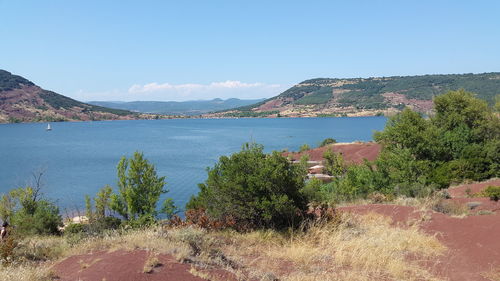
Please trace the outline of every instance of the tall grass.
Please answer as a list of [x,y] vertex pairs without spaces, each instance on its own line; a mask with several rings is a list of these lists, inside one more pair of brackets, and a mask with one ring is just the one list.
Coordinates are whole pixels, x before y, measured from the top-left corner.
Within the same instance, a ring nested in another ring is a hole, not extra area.
[[312,225],[306,232],[294,234],[289,237],[278,237],[273,233],[266,232],[235,235],[232,244],[225,249],[231,257],[245,263],[247,268],[253,268],[253,277],[257,277],[267,272],[273,272],[279,275],[280,280],[436,280],[429,271],[420,265],[422,261],[429,261],[445,252],[445,247],[434,237],[423,234],[416,226],[405,228],[392,227],[390,219],[379,215],[369,214],[364,216],[344,215],[341,223],[329,223]]
[[[6,280],[50,280],[53,276],[50,265],[68,256],[100,250],[129,250],[144,249],[149,251],[152,257],[159,253],[173,255],[179,262],[189,262],[202,268],[192,270],[206,274],[203,268],[212,267],[224,268],[244,280],[266,278],[272,275],[282,280],[437,280],[423,265],[423,261],[427,265],[446,250],[435,237],[423,234],[416,226],[401,228],[392,226],[390,219],[376,214],[361,215],[343,214],[340,218],[331,222],[316,222],[306,226],[301,231],[280,232],[265,230],[242,233],[227,230],[209,232],[192,226],[173,228],[153,227],[139,230],[113,231],[98,237],[87,237],[75,243],[67,243],[65,237],[41,237],[26,239],[21,242],[18,255],[27,257],[15,263],[0,267],[0,276],[6,276]],[[28,258],[27,252],[31,252],[35,255]],[[155,268],[150,265],[145,272]]]

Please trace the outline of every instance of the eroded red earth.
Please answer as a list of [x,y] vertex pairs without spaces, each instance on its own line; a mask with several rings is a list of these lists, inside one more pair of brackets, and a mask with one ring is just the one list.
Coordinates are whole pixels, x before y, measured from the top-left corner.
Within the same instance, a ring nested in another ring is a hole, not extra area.
[[395,224],[406,225],[411,221],[420,221],[420,226],[423,231],[431,235],[435,235],[448,249],[445,255],[441,256],[431,270],[439,276],[449,280],[458,281],[482,280],[487,281],[496,280],[486,278],[488,273],[495,272],[500,275],[500,202],[493,201],[488,198],[464,198],[465,190],[469,188],[477,192],[490,185],[500,185],[500,178],[486,182],[463,185],[449,189],[449,193],[453,196],[449,200],[463,203],[472,202],[483,202],[480,206],[488,214],[480,215],[471,215],[461,218],[453,217],[440,213],[431,211],[423,212],[409,206],[387,205],[378,204],[343,207],[339,209],[346,211],[363,214],[373,212],[391,217]]

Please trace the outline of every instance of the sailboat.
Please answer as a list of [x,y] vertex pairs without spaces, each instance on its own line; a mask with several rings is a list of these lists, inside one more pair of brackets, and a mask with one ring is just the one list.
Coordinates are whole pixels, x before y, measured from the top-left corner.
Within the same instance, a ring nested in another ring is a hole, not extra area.
[[50,122],[47,126],[46,131],[51,131],[52,129],[50,125]]

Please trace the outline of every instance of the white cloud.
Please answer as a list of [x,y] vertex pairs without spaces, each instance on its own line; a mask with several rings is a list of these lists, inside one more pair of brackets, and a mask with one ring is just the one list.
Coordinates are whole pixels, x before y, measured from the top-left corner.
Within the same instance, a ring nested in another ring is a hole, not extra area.
[[130,93],[143,93],[163,91],[173,90],[182,91],[207,91],[212,90],[235,89],[262,88],[264,87],[275,88],[280,87],[280,85],[274,84],[254,83],[246,83],[239,81],[234,81],[229,80],[222,82],[213,82],[209,84],[183,84],[173,85],[168,83],[160,84],[155,82],[143,85],[136,84],[130,87],[128,91]]
[[99,92],[88,92],[80,90],[73,97],[80,100],[87,101],[175,101],[198,100],[207,100],[217,98],[227,99],[228,98],[253,99],[262,98],[267,98],[278,95],[289,87],[289,85],[269,84],[258,82],[250,83],[228,80],[220,82],[213,82],[206,84],[198,84],[194,83],[180,84],[161,83],[155,82],[144,84],[134,84],[126,90],[114,90]]

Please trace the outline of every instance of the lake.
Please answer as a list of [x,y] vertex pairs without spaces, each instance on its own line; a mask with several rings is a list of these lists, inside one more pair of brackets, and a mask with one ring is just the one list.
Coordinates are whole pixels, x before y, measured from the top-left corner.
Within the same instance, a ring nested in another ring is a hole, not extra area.
[[52,131],[46,131],[47,123],[6,124],[0,125],[0,193],[5,193],[11,189],[29,184],[32,173],[43,169],[43,192],[45,196],[56,201],[62,210],[83,210],[85,194],[94,196],[99,189],[107,184],[116,188],[116,166],[121,156],[131,156],[134,151],[142,151],[147,159],[155,165],[159,176],[166,176],[167,188],[171,191],[163,197],[172,197],[178,206],[183,207],[191,195],[198,192],[197,184],[206,180],[206,168],[215,164],[220,156],[227,155],[239,151],[243,143],[253,141],[264,145],[266,151],[289,149],[296,150],[305,143],[314,148],[324,139],[333,136],[338,142],[371,141],[374,130],[382,130],[386,122],[386,117],[364,117],[348,118],[339,118],[209,119],[142,120],[124,121],[76,122],[51,123]]

